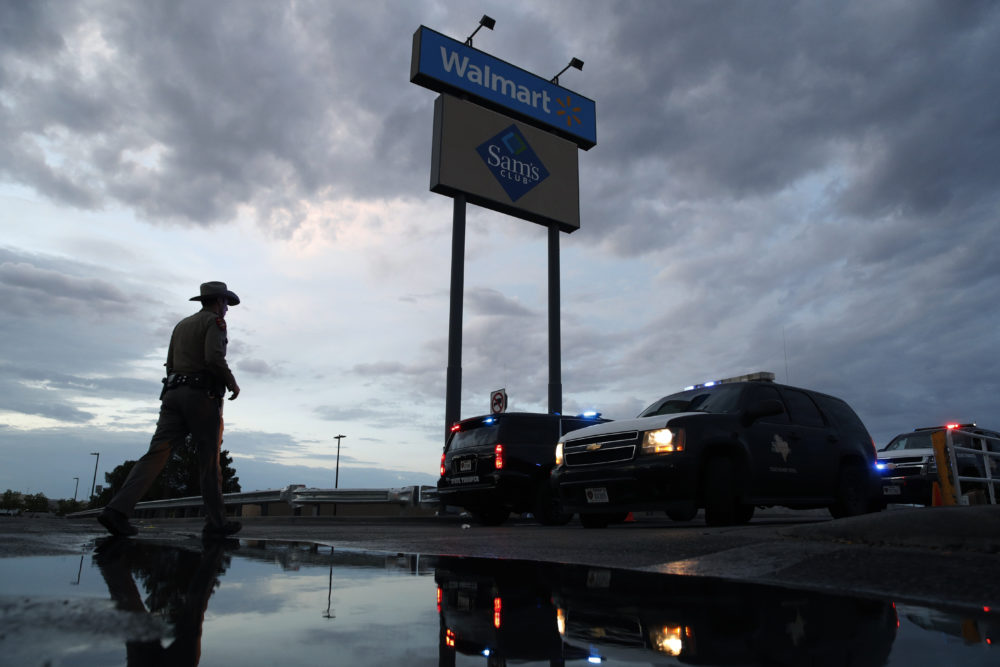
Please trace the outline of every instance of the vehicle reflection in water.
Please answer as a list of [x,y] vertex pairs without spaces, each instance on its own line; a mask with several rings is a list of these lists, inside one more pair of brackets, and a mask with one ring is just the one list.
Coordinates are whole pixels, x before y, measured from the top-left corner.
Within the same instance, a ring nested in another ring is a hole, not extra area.
[[[573,661],[596,664],[805,665],[849,665],[859,667],[890,665],[956,664],[958,647],[938,637],[910,637],[911,644],[893,648],[901,624],[894,604],[890,601],[644,572],[540,563],[439,557],[435,573],[440,621],[439,666],[453,666],[458,655],[483,657],[488,665],[504,665],[509,661],[540,661],[554,666]],[[965,615],[907,605],[907,618],[925,629],[961,634],[965,645],[990,645],[989,630],[998,630],[992,615]],[[960,664],[991,664],[981,649]],[[929,661],[925,648],[929,647],[944,660]]]
[[0,558],[0,664],[145,665],[262,665],[285,664],[495,666],[511,663],[546,664],[856,665],[996,665],[991,637],[1000,636],[999,615],[989,610],[947,609],[674,575],[533,562],[352,551],[309,543],[235,540],[214,544],[102,539],[85,565],[75,556]]

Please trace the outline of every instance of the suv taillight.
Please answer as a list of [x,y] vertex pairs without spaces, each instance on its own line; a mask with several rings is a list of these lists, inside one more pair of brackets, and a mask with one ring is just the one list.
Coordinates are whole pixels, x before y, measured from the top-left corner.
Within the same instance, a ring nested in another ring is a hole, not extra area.
[[440,476],[444,477],[446,473],[445,458],[446,457],[445,453],[442,453],[440,465]]
[[498,443],[495,447],[495,470],[500,470],[504,467],[503,450],[503,445]]

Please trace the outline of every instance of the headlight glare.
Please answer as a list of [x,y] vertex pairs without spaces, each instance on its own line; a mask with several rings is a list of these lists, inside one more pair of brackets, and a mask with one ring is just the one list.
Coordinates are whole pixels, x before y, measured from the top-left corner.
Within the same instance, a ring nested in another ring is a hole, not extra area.
[[564,443],[559,441],[556,446],[555,453],[555,465],[562,465],[563,461]]
[[643,454],[661,454],[679,452],[683,451],[683,444],[682,431],[674,431],[668,428],[645,431],[643,441],[642,448]]

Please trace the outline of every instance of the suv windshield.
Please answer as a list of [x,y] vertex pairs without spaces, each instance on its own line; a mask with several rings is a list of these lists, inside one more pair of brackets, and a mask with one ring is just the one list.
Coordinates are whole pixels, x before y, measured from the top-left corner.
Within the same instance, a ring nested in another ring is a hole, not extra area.
[[741,385],[723,385],[718,387],[706,388],[699,388],[673,394],[658,400],[641,412],[638,416],[643,417],[691,412],[722,413],[736,413],[739,408],[739,399],[742,389]]
[[893,439],[882,451],[892,451],[918,449],[932,449],[932,432],[921,432],[900,435]]
[[448,446],[448,451],[453,451],[470,447],[489,446],[497,444],[499,439],[499,425],[495,423],[488,425],[480,425],[477,427],[467,428],[453,433]]

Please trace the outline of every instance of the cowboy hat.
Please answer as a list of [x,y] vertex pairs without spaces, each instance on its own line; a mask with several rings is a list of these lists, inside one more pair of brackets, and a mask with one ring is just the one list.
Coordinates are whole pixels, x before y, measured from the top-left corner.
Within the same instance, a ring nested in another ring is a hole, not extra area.
[[189,299],[191,301],[197,301],[222,297],[225,297],[231,306],[238,305],[240,301],[239,297],[233,292],[228,290],[225,282],[215,281],[200,284],[200,295]]

